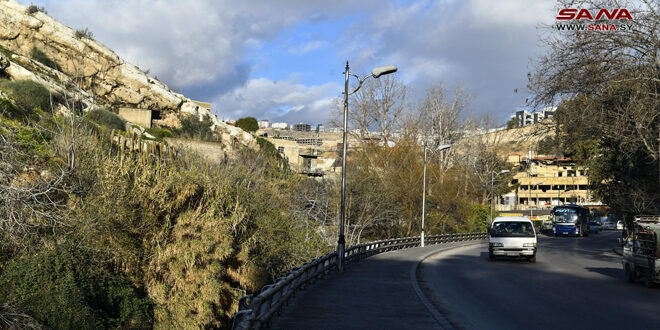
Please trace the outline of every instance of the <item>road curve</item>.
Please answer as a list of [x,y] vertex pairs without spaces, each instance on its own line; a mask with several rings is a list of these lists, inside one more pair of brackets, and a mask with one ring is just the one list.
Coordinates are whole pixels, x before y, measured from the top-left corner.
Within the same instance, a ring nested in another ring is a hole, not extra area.
[[595,329],[637,328],[642,329],[660,328],[660,288],[648,289],[639,283],[633,284],[625,282],[622,271],[620,257],[612,251],[620,232],[604,232],[584,238],[548,237],[539,237],[539,248],[535,265],[524,261],[501,260],[490,262],[486,244],[455,249],[436,254],[424,260],[417,272],[417,279],[423,292],[431,303],[455,328],[474,329],[570,329],[580,328]]
[[325,278],[303,291],[298,293],[288,306],[284,308],[282,315],[273,319],[271,329],[378,329],[442,329],[446,327],[442,321],[442,315],[438,318],[428,309],[433,307],[431,303],[426,304],[420,299],[413,284],[418,263],[424,256],[460,246],[479,244],[479,242],[467,241],[392,251],[373,256],[359,262],[347,266],[345,272],[341,274],[332,272]]

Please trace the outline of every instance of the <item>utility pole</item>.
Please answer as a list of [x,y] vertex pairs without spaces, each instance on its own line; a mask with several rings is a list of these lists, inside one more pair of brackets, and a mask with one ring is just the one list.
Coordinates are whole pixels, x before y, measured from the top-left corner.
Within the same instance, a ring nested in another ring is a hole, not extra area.
[[533,220],[533,210],[531,204],[531,198],[532,194],[531,192],[533,187],[535,187],[542,183],[543,182],[538,182],[532,186],[531,181],[530,179],[529,188],[529,198],[530,202],[528,203],[530,211],[530,220],[534,221]]
[[493,204],[495,196],[494,191],[494,185],[495,177],[500,175],[506,173],[510,172],[510,170],[503,170],[499,172],[494,172],[494,170],[491,174],[491,182],[490,201],[490,219],[491,223],[493,219]]

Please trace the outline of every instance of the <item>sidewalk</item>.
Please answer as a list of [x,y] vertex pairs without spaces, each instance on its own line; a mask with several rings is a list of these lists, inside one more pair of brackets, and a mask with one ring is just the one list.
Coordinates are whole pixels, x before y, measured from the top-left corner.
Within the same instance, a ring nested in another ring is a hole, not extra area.
[[475,244],[482,241],[470,241],[399,250],[376,255],[357,263],[347,266],[343,274],[331,273],[306,290],[298,292],[296,296],[283,311],[282,315],[273,319],[272,329],[441,329],[440,325],[427,309],[415,292],[411,279],[411,270],[423,256],[433,251],[445,250],[449,248]]

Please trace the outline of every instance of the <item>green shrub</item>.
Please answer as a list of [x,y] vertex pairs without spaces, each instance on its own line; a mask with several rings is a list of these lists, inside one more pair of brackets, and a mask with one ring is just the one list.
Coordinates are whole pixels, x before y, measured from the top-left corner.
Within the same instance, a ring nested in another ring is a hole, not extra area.
[[[467,223],[467,230],[471,232],[483,232],[487,231],[487,229],[491,222],[490,217],[490,206],[477,204],[472,206],[470,211],[471,215],[470,219]],[[500,214],[496,211],[493,211],[493,217],[496,217]]]
[[58,64],[47,56],[44,52],[35,47],[33,47],[31,51],[31,58],[43,64],[48,67],[58,70],[60,70],[60,68]]
[[83,29],[77,29],[75,33],[75,37],[78,39],[86,38],[89,39],[93,39],[93,33],[86,27]]
[[254,132],[258,130],[259,128],[257,120],[253,117],[245,117],[237,120],[235,125],[240,128],[247,132]]
[[12,145],[15,149],[11,154],[13,158],[22,162],[30,160],[35,156],[41,159],[47,159],[50,157],[49,144],[53,137],[44,130],[24,125],[18,121],[7,119],[0,117],[0,135],[6,138],[2,141],[8,145]]
[[0,82],[0,89],[9,95],[9,96],[16,104],[20,111],[20,115],[31,115],[35,113],[34,109],[38,108],[43,111],[50,111],[51,107],[51,94],[44,86],[36,82],[29,80],[21,80],[17,81],[4,81]]
[[9,100],[8,99],[0,98],[0,115],[2,115],[8,118],[12,118],[17,117],[24,114],[22,111]]
[[276,147],[271,142],[264,138],[257,136],[256,139],[258,144],[260,148],[259,150],[267,155],[279,157],[279,153]]
[[204,116],[200,121],[196,115],[187,115],[181,118],[181,128],[175,129],[174,132],[175,135],[189,138],[210,141],[214,141],[218,139],[218,138],[211,129],[212,124],[213,124],[209,116]]
[[167,137],[173,137],[173,135],[171,131],[166,129],[158,128],[148,128],[147,127],[146,132],[155,137],[161,139]]
[[41,13],[47,14],[47,12],[43,6],[42,6],[31,5],[26,8],[26,12],[28,15],[32,15],[38,12],[43,12]]
[[65,248],[59,247],[54,249],[48,249],[26,257],[15,258],[6,266],[0,278],[0,300],[4,298],[4,303],[15,306],[44,324],[55,329],[90,328],[150,328],[153,321],[153,307],[149,299],[140,296],[127,278],[110,273],[93,262],[94,258],[86,252],[70,247]]
[[107,127],[111,129],[125,130],[125,120],[120,117],[115,113],[105,109],[95,109],[88,112],[87,118]]

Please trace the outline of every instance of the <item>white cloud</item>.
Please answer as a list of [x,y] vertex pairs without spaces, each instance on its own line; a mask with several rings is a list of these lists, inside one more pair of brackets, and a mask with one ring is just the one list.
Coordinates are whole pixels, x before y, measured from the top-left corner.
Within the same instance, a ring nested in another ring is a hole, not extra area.
[[293,80],[275,81],[264,78],[250,79],[245,85],[218,97],[213,103],[214,111],[221,117],[235,119],[246,116],[253,116],[259,119],[268,119],[273,121],[297,122],[302,121],[312,124],[326,122],[334,108],[336,96],[341,93],[342,87],[335,83],[329,83],[313,86],[308,86],[297,83]]
[[493,27],[495,24],[499,27],[516,28],[533,28],[541,23],[552,23],[555,17],[553,9],[555,5],[555,1],[523,0],[501,0],[497,1],[487,0],[470,0],[466,7],[469,17],[473,25],[484,27]]
[[372,15],[371,19],[353,27],[345,33],[343,43],[350,45],[345,51],[355,69],[368,71],[373,65],[394,64],[399,67],[399,73],[408,84],[412,86],[411,93],[415,96],[423,96],[427,87],[441,83],[452,87],[457,81],[477,96],[471,106],[477,114],[490,113],[500,120],[505,119],[516,107],[524,105],[526,94],[525,89],[530,60],[544,50],[538,38],[541,31],[537,27],[554,19],[553,0],[527,1],[518,0],[500,1],[471,0],[467,1],[437,1],[430,3],[420,2],[402,7],[391,5],[382,7]]
[[289,52],[293,54],[301,55],[318,49],[329,45],[329,43],[324,41],[315,40],[302,44],[298,45],[290,49]]
[[[273,38],[284,28],[301,21],[318,18],[320,14],[329,15],[340,13],[351,6],[353,2],[346,0],[335,1],[323,5],[303,0],[290,0],[271,2],[197,0],[175,1],[135,0],[130,1],[114,0],[59,0],[46,3],[46,7],[51,15],[74,28],[89,27],[97,39],[107,45],[125,59],[145,69],[151,69],[151,73],[177,88],[212,83],[233,72],[236,66],[243,62],[247,52],[254,49],[259,42]],[[322,46],[311,44],[305,51]]]

